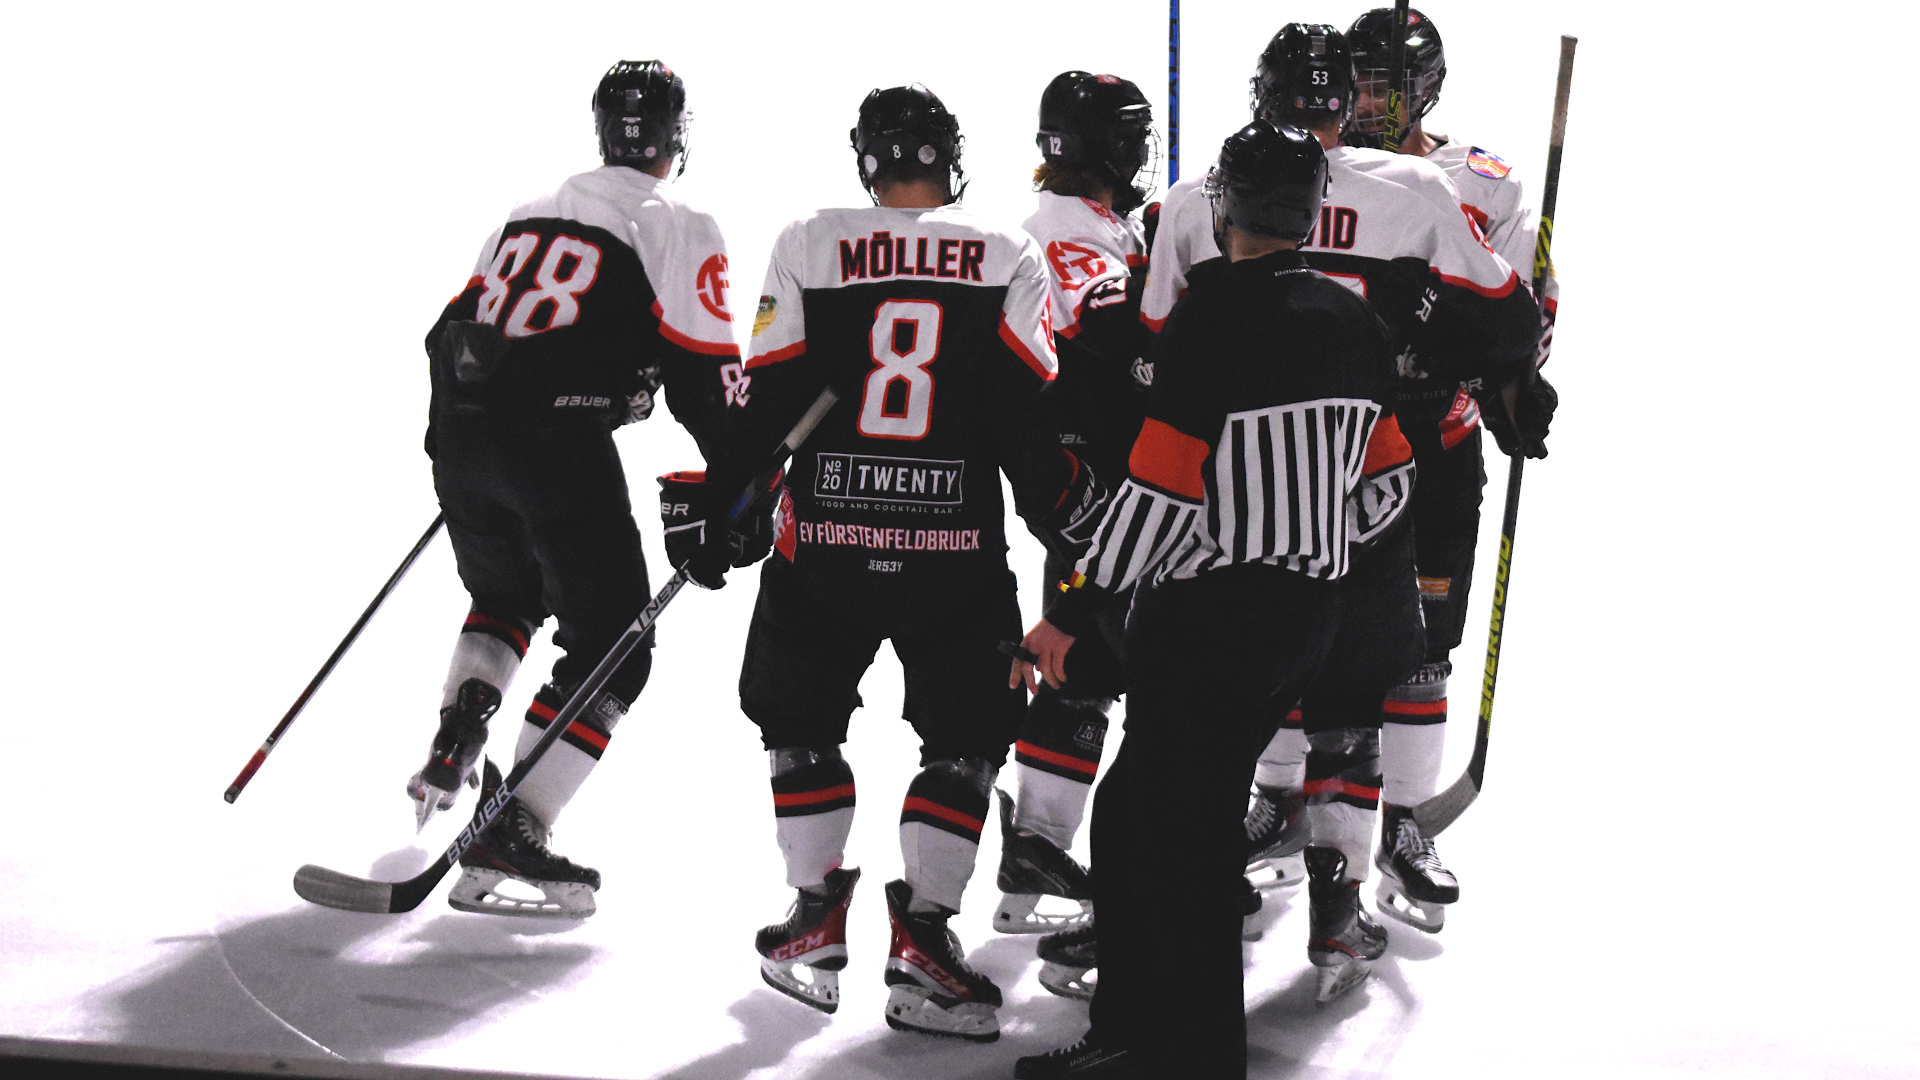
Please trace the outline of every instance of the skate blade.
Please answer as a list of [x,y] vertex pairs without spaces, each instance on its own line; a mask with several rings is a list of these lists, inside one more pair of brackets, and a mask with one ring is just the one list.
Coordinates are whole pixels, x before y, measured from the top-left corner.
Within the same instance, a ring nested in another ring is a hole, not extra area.
[[1348,993],[1365,981],[1370,975],[1371,961],[1355,958],[1349,958],[1334,966],[1316,966],[1317,981],[1316,1006],[1323,1006]]
[[1076,1000],[1091,1001],[1097,984],[1097,968],[1082,969],[1049,961],[1044,963],[1037,978],[1043,988],[1056,995]]
[[1274,875],[1269,879],[1262,877],[1255,879],[1256,886],[1264,890],[1288,888],[1302,884],[1307,879],[1303,855],[1297,854],[1258,859],[1249,864],[1248,873],[1251,877],[1265,870]]
[[1439,932],[1444,928],[1446,904],[1419,902],[1407,896],[1403,892],[1392,887],[1388,881],[1383,880],[1376,892],[1376,900],[1379,912],[1404,924],[1430,934]]
[[891,987],[885,1015],[886,1023],[893,1029],[986,1043],[996,1041],[1000,1035],[995,1007],[982,1002],[955,1002],[944,1006],[929,989],[918,985],[896,984]]
[[407,793],[415,801],[416,823],[416,833],[420,832],[436,811],[449,809],[454,805],[458,795],[457,790],[445,790],[425,781],[422,774],[417,773],[408,784]]
[[839,1006],[839,970],[828,970],[795,961],[784,962],[763,958],[761,964],[761,977],[769,986],[804,1004],[828,1014],[836,1012]]
[[[597,911],[593,890],[584,884],[567,882],[528,882],[494,870],[467,867],[447,898],[449,905],[458,910],[488,914],[551,919],[585,919]],[[538,890],[544,895],[541,901],[501,894],[497,886],[509,879]]]
[[1002,934],[1021,935],[1045,934],[1084,927],[1092,920],[1093,906],[1090,900],[1062,901],[1066,903],[1078,903],[1080,910],[1066,913],[1041,912],[1036,909],[1046,894],[1003,893],[992,920],[993,929]]

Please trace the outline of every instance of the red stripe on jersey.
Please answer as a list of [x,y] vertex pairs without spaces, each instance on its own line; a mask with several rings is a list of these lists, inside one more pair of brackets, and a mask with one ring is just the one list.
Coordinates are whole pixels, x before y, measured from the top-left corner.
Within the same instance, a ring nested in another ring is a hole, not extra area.
[[1137,254],[1128,254],[1126,257],[1126,265],[1131,269],[1135,269],[1147,265],[1148,260],[1146,256]]
[[1079,332],[1080,326],[1076,319],[1075,322],[1055,328],[1055,333],[1059,336],[1065,338],[1072,338]]
[[1384,705],[1384,712],[1390,715],[1417,715],[1421,716],[1444,715],[1448,712],[1447,699],[1443,698],[1432,702],[1411,702],[1388,699]]
[[803,339],[784,348],[750,357],[745,364],[745,368],[749,370],[794,358],[805,353],[807,343]]
[[470,278],[463,288],[452,298],[449,300],[449,304],[456,302],[468,291],[483,284],[484,278],[480,275],[476,274]]
[[1519,284],[1517,273],[1510,271],[1507,280],[1500,286],[1493,288],[1484,287],[1466,278],[1458,278],[1442,273],[1436,269],[1432,272],[1445,284],[1468,289],[1478,294],[1489,298],[1498,299],[1508,296]]
[[1148,416],[1135,442],[1129,460],[1129,471],[1133,477],[1173,494],[1197,501],[1204,500],[1205,492],[1202,467],[1212,452],[1204,441],[1185,434],[1157,419]]
[[776,793],[773,797],[776,808],[809,805],[845,798],[855,798],[855,784],[851,782],[835,787],[813,791],[784,794]]
[[1356,784],[1337,778],[1330,778],[1321,780],[1309,780],[1304,786],[1304,794],[1310,797],[1319,794],[1346,795],[1369,801],[1378,801],[1381,789]]
[[1018,740],[1015,745],[1016,754],[1025,756],[1083,773],[1091,777],[1097,773],[1098,763],[1041,748],[1024,740]]
[[1027,344],[1012,330],[1003,313],[999,325],[999,334],[1002,339],[1043,381],[1051,381],[1054,377],[1054,372],[1028,348]]
[[1479,228],[1484,232],[1488,226],[1489,219],[1487,214],[1477,207],[1462,202],[1461,207],[1474,221]]
[[1164,318],[1156,319],[1147,316],[1143,310],[1140,316],[1141,322],[1151,331],[1155,333],[1161,332],[1164,327],[1166,321]]
[[734,342],[722,343],[703,341],[690,337],[676,330],[665,320],[662,306],[656,298],[652,308],[653,313],[659,321],[658,325],[660,334],[674,344],[689,351],[708,355],[727,356],[738,358],[740,354],[739,345]]
[[542,721],[549,723],[557,717],[557,711],[541,702],[537,698],[529,705],[528,712]]
[[973,832],[978,833],[984,829],[984,821],[918,796],[908,796],[903,802],[903,812],[919,812],[963,826]]
[[1411,449],[1398,424],[1396,416],[1390,414],[1375,422],[1367,447],[1362,470],[1369,475],[1404,463],[1412,459]]
[[575,737],[603,751],[608,745],[608,737],[592,730],[576,721],[570,724],[566,732],[567,735]]

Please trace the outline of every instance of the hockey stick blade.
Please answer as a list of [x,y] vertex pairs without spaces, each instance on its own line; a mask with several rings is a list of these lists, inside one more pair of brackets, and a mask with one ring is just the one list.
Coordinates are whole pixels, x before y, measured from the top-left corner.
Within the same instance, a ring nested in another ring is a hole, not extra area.
[[393,912],[394,883],[371,881],[310,864],[301,866],[294,876],[294,889],[299,896],[315,904],[344,910],[377,913]]

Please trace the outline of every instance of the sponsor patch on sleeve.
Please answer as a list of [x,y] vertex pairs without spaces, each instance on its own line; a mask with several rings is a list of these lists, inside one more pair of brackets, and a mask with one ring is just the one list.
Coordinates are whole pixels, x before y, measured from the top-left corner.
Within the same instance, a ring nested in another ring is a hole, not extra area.
[[756,336],[765,330],[775,320],[777,313],[777,301],[772,295],[762,295],[759,300],[753,326],[752,335]]
[[1511,172],[1511,167],[1502,157],[1478,147],[1472,147],[1466,159],[1469,169],[1477,174],[1490,179],[1503,179]]

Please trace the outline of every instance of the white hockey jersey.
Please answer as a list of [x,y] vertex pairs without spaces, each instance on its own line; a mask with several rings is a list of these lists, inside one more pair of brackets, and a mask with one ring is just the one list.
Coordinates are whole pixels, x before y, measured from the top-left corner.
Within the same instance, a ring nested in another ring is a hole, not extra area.
[[[1522,183],[1505,160],[1491,151],[1442,136],[1432,136],[1440,145],[1425,159],[1442,167],[1455,187],[1463,208],[1477,221],[1492,248],[1532,286],[1534,272],[1536,232],[1532,209],[1526,204]],[[1543,336],[1537,363],[1544,364],[1550,349],[1552,324],[1557,313],[1559,287],[1548,266],[1543,299]]]
[[1071,339],[1079,332],[1082,310],[1089,300],[1102,292],[1099,286],[1112,280],[1124,284],[1130,272],[1146,264],[1144,225],[1136,216],[1117,214],[1095,200],[1041,191],[1035,212],[1022,225],[1043,247],[1051,279],[1050,299],[1055,332]]

